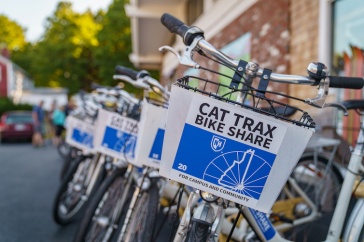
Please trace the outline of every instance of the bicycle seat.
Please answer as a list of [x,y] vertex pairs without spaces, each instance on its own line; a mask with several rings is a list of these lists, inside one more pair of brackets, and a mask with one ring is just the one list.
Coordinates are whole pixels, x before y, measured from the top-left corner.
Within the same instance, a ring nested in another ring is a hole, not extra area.
[[354,109],[362,109],[363,111],[364,107],[364,100],[348,100],[340,102],[347,110]]

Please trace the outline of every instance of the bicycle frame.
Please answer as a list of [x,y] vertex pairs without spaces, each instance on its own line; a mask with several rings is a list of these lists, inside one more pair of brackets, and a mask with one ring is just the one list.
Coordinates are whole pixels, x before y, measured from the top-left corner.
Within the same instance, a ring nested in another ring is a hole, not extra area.
[[[364,141],[364,135],[363,128],[364,130],[363,118],[361,118],[361,124],[355,148],[352,153],[351,158],[348,165],[348,170],[345,175],[344,180],[336,207],[330,226],[328,234],[326,240],[328,242],[334,242],[338,241],[341,234],[343,228],[344,220],[348,208],[352,190],[356,178],[356,174],[361,170],[361,164],[364,153],[363,151],[364,147],[363,143]],[[358,232],[360,233],[360,229]]]
[[[360,172],[362,159],[364,155],[363,148],[364,150],[364,125],[362,122],[356,146],[349,161],[348,170],[345,175],[343,184],[341,188],[339,198],[334,211],[334,215],[331,221],[329,230],[325,242],[337,242],[343,229],[345,215],[347,214],[350,199],[357,172]],[[256,210],[245,207],[242,207],[242,214],[254,231],[249,234],[245,234],[233,233],[233,239],[240,239],[252,237],[255,235],[262,241],[271,242],[289,241],[280,236],[279,230],[303,224],[313,220],[318,216],[317,210],[313,210],[310,216],[297,220],[292,224],[283,224],[276,227],[270,222],[269,217],[265,214]],[[198,204],[199,193],[193,192],[190,196],[178,230],[173,242],[180,242],[186,234],[190,220],[194,216],[193,212],[194,207],[197,206],[196,211],[201,210],[205,203]],[[347,228],[343,241],[357,241],[363,225],[364,216],[360,216],[364,213],[364,199],[360,199],[353,212],[354,216],[348,224],[351,228]],[[221,204],[217,205],[219,212],[215,215],[215,219],[211,221],[204,221],[210,223],[212,227],[209,241],[217,241],[217,234],[219,234],[222,226],[224,226],[224,231],[231,229],[231,225],[223,225],[224,217],[224,210]],[[299,187],[293,179],[289,177],[288,181],[305,201],[309,203],[309,208],[316,209],[315,205],[312,202]],[[241,231],[246,233],[246,230]]]

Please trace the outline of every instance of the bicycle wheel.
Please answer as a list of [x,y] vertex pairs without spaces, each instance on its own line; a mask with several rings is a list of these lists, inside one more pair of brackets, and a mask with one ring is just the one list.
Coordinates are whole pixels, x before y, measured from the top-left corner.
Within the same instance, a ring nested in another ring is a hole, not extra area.
[[348,220],[345,225],[342,241],[364,241],[364,200],[363,198],[359,198],[359,199],[355,201],[355,204],[353,209]]
[[70,157],[71,153],[71,151],[72,147],[63,140],[62,140],[60,144],[57,146],[57,150],[59,154],[62,157],[60,158],[66,159]]
[[75,154],[73,155],[72,155],[67,158],[63,160],[63,165],[60,174],[60,179],[61,181],[65,178],[68,173],[69,169],[75,164],[77,163],[77,161],[78,157],[76,153],[77,151],[72,148],[74,150],[70,151]]
[[[283,234],[286,239],[297,241],[311,241],[309,242],[325,240],[330,223],[340,191],[341,186],[343,179],[338,169],[334,166],[329,167],[327,158],[319,155],[316,163],[313,155],[309,155],[301,158],[292,173],[291,177],[293,177],[299,186],[316,206],[321,215],[317,220],[294,227]],[[310,212],[307,206],[302,199],[302,202],[298,202],[293,209],[292,214],[293,212],[294,219],[307,216]],[[294,190],[289,190],[296,197],[300,197]]]
[[154,227],[158,210],[159,200],[159,191],[156,179],[152,179],[150,188],[142,193],[136,203],[133,211],[131,215],[131,219],[126,233],[124,241],[137,242],[149,242],[153,241],[153,235]]
[[[108,241],[113,236],[115,227],[113,225],[112,218],[116,206],[120,200],[124,191],[126,179],[123,175],[125,174],[126,168],[114,170],[103,182],[91,200],[84,214],[75,236],[75,242],[88,241]],[[121,215],[126,213],[128,201],[122,210]]]
[[[87,200],[85,194],[89,184],[85,184],[85,181],[90,168],[91,158],[82,156],[69,169],[67,174],[62,182],[60,187],[56,195],[53,207],[53,217],[56,222],[61,225],[66,225],[70,223],[74,220],[81,214]],[[95,191],[95,188],[99,185],[102,180],[104,176],[104,169],[98,176],[94,185],[93,191]],[[92,197],[92,191],[90,195]]]
[[60,180],[62,181],[68,173],[69,169],[71,168],[73,163],[76,162],[77,158],[75,159],[69,158],[62,161],[64,162],[60,173]]

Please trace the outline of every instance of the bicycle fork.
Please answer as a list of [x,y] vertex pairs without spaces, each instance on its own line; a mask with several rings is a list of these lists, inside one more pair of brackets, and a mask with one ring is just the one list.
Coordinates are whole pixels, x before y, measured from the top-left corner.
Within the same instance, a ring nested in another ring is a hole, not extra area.
[[[204,224],[204,225],[208,225],[210,229],[208,237],[208,241],[214,242],[218,242],[218,237],[222,226],[222,222],[225,214],[224,211],[225,211],[222,205],[218,205],[216,213],[215,215],[215,210],[211,203],[205,202],[199,203],[200,194],[198,189],[190,194],[186,207],[179,226],[173,242],[182,242],[188,233],[190,223],[193,221]],[[197,206],[196,210],[193,209]]]

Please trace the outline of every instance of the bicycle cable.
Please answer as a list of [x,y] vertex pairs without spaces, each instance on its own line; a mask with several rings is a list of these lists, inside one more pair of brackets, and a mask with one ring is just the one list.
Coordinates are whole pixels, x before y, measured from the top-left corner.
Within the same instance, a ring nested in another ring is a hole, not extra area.
[[242,212],[241,210],[241,206],[237,206],[239,207],[239,211],[235,219],[232,227],[227,238],[226,242],[230,242],[231,239],[236,226],[240,216],[241,216]]
[[179,194],[179,196],[177,204],[176,212],[173,217],[171,222],[172,224],[171,232],[170,235],[169,242],[171,242],[174,240],[175,234],[174,232],[177,226],[178,229],[178,223],[176,227],[176,220],[179,219],[179,210],[181,203],[183,192],[184,186],[186,185],[182,184],[180,187]]

